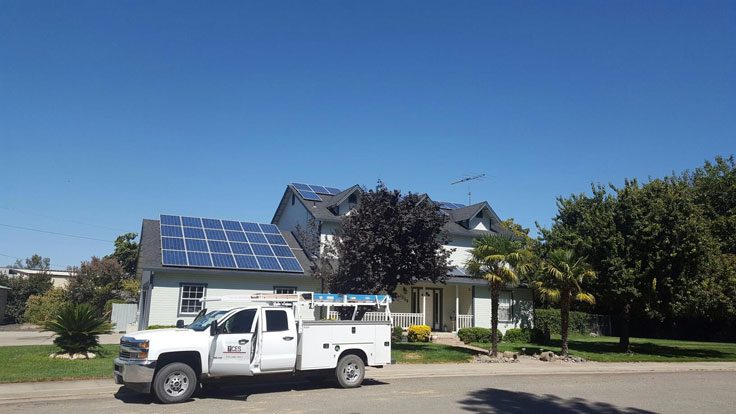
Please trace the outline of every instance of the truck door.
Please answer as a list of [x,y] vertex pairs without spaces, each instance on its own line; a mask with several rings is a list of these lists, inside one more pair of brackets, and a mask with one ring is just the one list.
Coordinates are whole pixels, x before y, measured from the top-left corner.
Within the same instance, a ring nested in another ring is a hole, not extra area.
[[218,332],[213,341],[210,352],[210,374],[215,376],[226,375],[241,375],[250,376],[252,373],[250,357],[253,338],[253,331],[256,321],[257,309],[246,309],[233,314],[218,327]]
[[293,313],[286,309],[267,309],[262,309],[261,321],[266,321],[262,328],[261,333],[262,348],[260,354],[261,361],[260,366],[261,371],[265,372],[280,371],[293,371],[296,363],[297,345],[297,336]]

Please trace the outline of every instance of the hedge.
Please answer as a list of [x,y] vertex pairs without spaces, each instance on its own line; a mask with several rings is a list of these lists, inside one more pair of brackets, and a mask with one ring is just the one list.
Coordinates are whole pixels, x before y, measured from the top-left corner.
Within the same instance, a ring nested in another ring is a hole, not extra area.
[[504,341],[511,343],[530,343],[532,339],[532,333],[531,329],[511,328],[506,331],[504,335]]
[[[471,328],[463,328],[458,331],[458,335],[459,339],[465,343],[478,342],[482,342],[487,343],[491,342],[491,329],[487,328],[477,327],[473,327]],[[499,329],[497,332],[498,340],[499,342],[502,341],[503,335]]]
[[[547,331],[552,334],[561,334],[560,309],[535,309],[534,327],[544,332]],[[569,316],[569,332],[572,333],[590,334],[591,315],[583,312],[570,311]]]

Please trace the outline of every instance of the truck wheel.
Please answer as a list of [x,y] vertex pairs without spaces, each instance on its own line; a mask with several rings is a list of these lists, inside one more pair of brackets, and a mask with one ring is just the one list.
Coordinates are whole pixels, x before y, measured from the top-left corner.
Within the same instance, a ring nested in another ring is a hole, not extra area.
[[192,368],[188,365],[183,363],[169,363],[159,370],[155,376],[153,383],[153,391],[155,396],[160,402],[165,404],[178,403],[188,400],[197,388],[197,379],[196,374]]
[[339,360],[336,370],[336,377],[341,387],[346,388],[352,388],[360,386],[364,378],[365,372],[365,366],[361,358],[355,355],[346,355]]

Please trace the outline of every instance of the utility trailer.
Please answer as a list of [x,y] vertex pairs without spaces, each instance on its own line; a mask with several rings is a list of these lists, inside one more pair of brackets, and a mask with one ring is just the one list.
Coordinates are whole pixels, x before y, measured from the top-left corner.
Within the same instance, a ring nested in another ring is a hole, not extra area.
[[[120,356],[114,360],[114,375],[116,382],[138,392],[151,393],[162,403],[177,403],[189,399],[203,379],[285,373],[303,373],[319,378],[331,373],[342,387],[349,388],[360,386],[364,378],[366,366],[383,367],[391,362],[391,316],[389,306],[391,299],[389,295],[333,294],[304,293],[299,294],[266,294],[204,298],[203,302],[248,302],[248,305],[209,311],[204,309],[191,325],[184,327],[180,320],[176,329],[153,330],[136,332],[121,338]],[[300,314],[305,307],[312,310],[319,307],[352,309],[353,320],[304,320]],[[386,313],[386,321],[371,322],[354,320],[360,307],[383,308]]]

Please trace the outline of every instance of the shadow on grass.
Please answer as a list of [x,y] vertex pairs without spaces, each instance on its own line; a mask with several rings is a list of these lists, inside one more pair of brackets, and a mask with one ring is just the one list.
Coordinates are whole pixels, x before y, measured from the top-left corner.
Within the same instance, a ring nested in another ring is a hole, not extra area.
[[[656,356],[666,358],[718,359],[736,359],[734,354],[712,349],[694,348],[689,348],[672,346],[657,344],[650,342],[638,343],[631,343],[631,349],[634,354]],[[571,353],[580,352],[584,352],[598,354],[620,354],[621,352],[617,342],[589,341],[583,341],[571,339],[568,342]],[[526,353],[528,354],[537,352],[541,349],[548,349],[543,345],[539,345],[534,347],[526,347]],[[561,341],[558,339],[553,339],[547,346],[561,348]],[[520,352],[523,345],[514,346],[514,350]]]
[[[199,388],[190,401],[201,399],[213,399],[243,401],[247,401],[248,397],[253,395],[278,392],[320,390],[338,388],[337,383],[331,380],[327,380],[319,382],[314,382],[302,379],[292,379],[287,380],[275,378],[251,377],[242,378],[238,377],[226,380],[213,381],[207,384],[207,388]],[[143,394],[134,392],[122,386],[113,396],[117,399],[128,404],[150,405],[156,403],[150,394]],[[366,378],[361,385],[365,387],[384,385],[388,384],[384,382]]]
[[617,407],[608,403],[590,401],[579,398],[566,399],[550,394],[541,395],[490,388],[486,388],[469,393],[466,399],[458,401],[462,409],[476,413],[509,413],[513,414],[530,413],[570,413],[591,414],[595,413],[626,414],[641,414],[653,412],[630,407],[626,408]]

